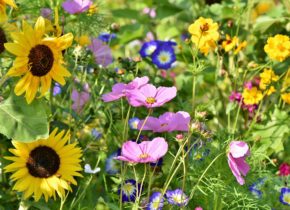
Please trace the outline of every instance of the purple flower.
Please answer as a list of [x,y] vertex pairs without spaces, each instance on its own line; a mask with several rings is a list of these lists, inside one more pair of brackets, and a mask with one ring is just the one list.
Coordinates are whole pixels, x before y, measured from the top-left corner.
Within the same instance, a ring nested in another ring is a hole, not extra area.
[[289,188],[283,187],[285,188],[281,188],[281,193],[279,199],[282,204],[290,206],[290,188]]
[[[136,181],[132,179],[127,179],[129,180],[124,180],[126,181],[122,184],[124,185],[120,185],[118,190],[118,194],[121,194],[122,192],[122,202],[134,202],[136,200],[137,190],[136,185]],[[139,184],[137,184],[138,188],[138,193],[140,196],[142,189],[140,184]]]
[[84,105],[88,102],[90,95],[89,93],[84,91],[80,92],[79,92],[75,89],[73,89],[71,99],[72,97],[73,102],[72,109],[77,112],[79,113],[82,109]]
[[93,38],[91,45],[87,47],[93,52],[95,58],[95,62],[98,64],[103,65],[101,66],[106,67],[113,62],[113,58],[111,53],[111,49],[105,44],[100,40],[95,38],[94,40]]
[[156,16],[156,10],[153,8],[149,8],[147,7],[143,9],[143,13],[146,14],[148,14],[151,18],[155,18]]
[[63,2],[62,6],[65,11],[71,14],[75,14],[84,12],[88,10],[93,3],[91,0],[65,0],[67,1]]
[[149,79],[146,75],[145,77],[140,77],[142,78],[137,77],[131,82],[127,84],[123,83],[119,83],[115,84],[112,88],[112,92],[102,95],[102,100],[105,102],[109,102],[114,101],[126,96],[128,92],[133,90],[141,88],[143,86],[148,83]]
[[250,90],[251,88],[252,90],[253,85],[251,81],[246,82],[244,83],[244,87]]
[[188,203],[189,199],[185,193],[180,189],[176,189],[174,190],[167,190],[166,194],[165,195],[168,201],[168,203],[179,206],[180,207],[186,206]]
[[[142,129],[143,130],[150,130],[154,132],[162,132],[183,131],[188,131],[190,120],[190,115],[186,112],[180,111],[176,113],[168,112],[167,112],[157,118],[153,117],[148,117],[148,118],[145,124]],[[138,129],[140,130],[145,120],[141,120],[138,124]]]
[[61,90],[61,85],[59,83],[55,83],[55,85],[53,89],[53,96],[55,96],[59,94],[61,94],[62,88]]
[[98,131],[94,128],[95,129],[92,129],[91,133],[92,135],[96,140],[101,138],[102,137],[102,133]]
[[158,138],[155,138],[151,141],[144,141],[139,144],[137,143],[132,141],[128,141],[123,144],[122,147],[121,151],[121,155],[116,158],[116,159],[132,163],[154,163],[156,162],[167,153],[168,147],[168,145],[164,138],[156,137]]
[[250,166],[245,162],[245,158],[250,155],[249,147],[246,142],[240,141],[233,141],[230,143],[228,157],[228,163],[231,170],[236,179],[240,185],[246,184],[244,179],[243,176],[247,176],[246,175],[250,169]]
[[146,210],[162,210],[162,209],[164,205],[164,197],[163,197],[161,192],[153,192],[151,196],[150,197],[149,202],[146,208]]
[[41,8],[41,11],[40,12],[42,17],[43,17],[50,20],[51,19],[52,11],[50,8]]
[[98,39],[102,41],[107,43],[114,39],[116,39],[117,35],[116,37],[116,34],[112,33],[113,34],[107,33],[101,33],[98,37]]
[[127,95],[127,98],[130,104],[131,105],[135,107],[144,106],[148,108],[150,108],[159,107],[163,105],[167,102],[173,99],[176,95],[177,90],[176,87],[160,87],[156,88],[153,84],[147,84],[136,90],[129,91]]
[[238,92],[233,91],[230,96],[229,99],[231,102],[238,101],[236,102],[240,102],[242,98],[242,94]]

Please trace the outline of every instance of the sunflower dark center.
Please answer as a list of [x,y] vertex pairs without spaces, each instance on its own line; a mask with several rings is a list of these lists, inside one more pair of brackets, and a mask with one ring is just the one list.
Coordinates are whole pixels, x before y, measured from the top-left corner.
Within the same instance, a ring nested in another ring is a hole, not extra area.
[[3,29],[0,27],[0,54],[4,51],[5,47],[4,49],[4,45],[7,41],[6,36]]
[[40,146],[31,151],[28,159],[26,163],[26,165],[30,174],[35,177],[43,178],[47,178],[55,174],[58,170],[60,166],[60,159],[58,154],[52,148],[45,146]]
[[51,50],[48,46],[44,45],[37,45],[31,49],[28,57],[29,59],[29,63],[31,70],[30,68],[31,73],[35,76],[39,76],[40,77],[45,75],[51,71],[53,65],[54,59],[53,54]]

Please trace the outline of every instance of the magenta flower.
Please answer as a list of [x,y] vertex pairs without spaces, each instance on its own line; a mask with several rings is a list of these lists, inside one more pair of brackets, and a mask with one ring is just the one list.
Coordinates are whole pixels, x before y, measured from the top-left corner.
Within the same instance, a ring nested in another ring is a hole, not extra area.
[[168,150],[168,145],[164,138],[158,137],[156,138],[155,138],[151,141],[144,141],[139,144],[135,142],[131,141],[129,141],[125,142],[122,146],[121,152],[121,156],[118,156],[116,159],[132,163],[156,163],[159,159],[165,155]]
[[[186,112],[180,111],[176,113],[168,112],[167,112],[157,118],[153,117],[148,117],[148,118],[142,129],[143,130],[149,130],[155,132],[162,132],[183,131],[188,131],[190,120],[190,115]],[[138,124],[138,129],[140,130],[145,120],[141,120]]]
[[131,105],[135,107],[144,106],[148,108],[159,107],[163,105],[175,97],[177,92],[176,87],[160,87],[156,88],[154,85],[150,84],[146,84],[139,89],[128,92],[127,98],[130,104]]
[[104,67],[106,67],[113,62],[113,59],[110,47],[104,43],[100,40],[96,38],[94,40],[93,38],[91,45],[87,47],[93,52],[95,60],[96,63],[101,65]]
[[235,101],[240,102],[242,98],[242,94],[238,92],[233,91],[229,97],[229,99],[232,103],[233,102]]
[[137,77],[131,82],[127,84],[123,83],[119,83],[115,84],[112,88],[112,92],[105,94],[101,97],[104,102],[108,102],[117,100],[121,98],[121,97],[125,97],[128,91],[132,91],[133,90],[138,89],[144,85],[148,83],[149,79],[146,75],[145,77],[140,77],[142,78]]
[[72,109],[77,112],[80,113],[84,105],[88,102],[90,95],[89,93],[85,91],[79,92],[75,89],[73,89],[71,99],[72,97],[73,102]]
[[93,3],[91,0],[65,0],[67,1],[63,2],[62,6],[65,11],[71,14],[75,14],[84,12],[88,10]]
[[228,159],[228,163],[231,170],[233,174],[240,185],[243,185],[245,182],[243,176],[247,176],[246,175],[250,169],[250,166],[245,162],[245,158],[250,155],[249,147],[246,142],[240,141],[232,141],[230,144],[229,148]]
[[290,165],[286,163],[282,163],[279,167],[279,176],[286,176],[290,175]]

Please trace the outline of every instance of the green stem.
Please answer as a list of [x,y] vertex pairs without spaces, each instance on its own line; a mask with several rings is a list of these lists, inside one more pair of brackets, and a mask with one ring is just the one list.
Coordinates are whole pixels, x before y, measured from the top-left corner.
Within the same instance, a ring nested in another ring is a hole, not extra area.
[[190,195],[190,198],[192,198],[195,191],[199,183],[202,179],[206,173],[213,164],[220,156],[224,154],[225,153],[220,153],[219,155],[215,157],[204,171],[193,188]]
[[139,139],[144,126],[145,126],[146,123],[150,115],[152,114],[153,110],[154,109],[149,109],[148,114],[145,119],[141,127],[137,136],[136,141],[140,140]]

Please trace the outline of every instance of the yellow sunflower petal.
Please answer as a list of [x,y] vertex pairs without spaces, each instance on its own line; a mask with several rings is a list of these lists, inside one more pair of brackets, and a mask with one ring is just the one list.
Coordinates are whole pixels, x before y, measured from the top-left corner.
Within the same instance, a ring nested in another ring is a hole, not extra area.
[[29,87],[32,77],[30,73],[28,73],[22,77],[18,82],[15,87],[14,91],[17,96],[22,95],[26,90]]
[[39,17],[36,22],[35,27],[34,29],[36,33],[36,37],[39,39],[42,38],[43,34],[44,36],[45,30],[45,21],[43,17]]
[[8,51],[13,54],[17,56],[23,57],[28,55],[28,53],[27,49],[23,47],[23,46],[17,43],[5,43],[4,45],[7,51]]

